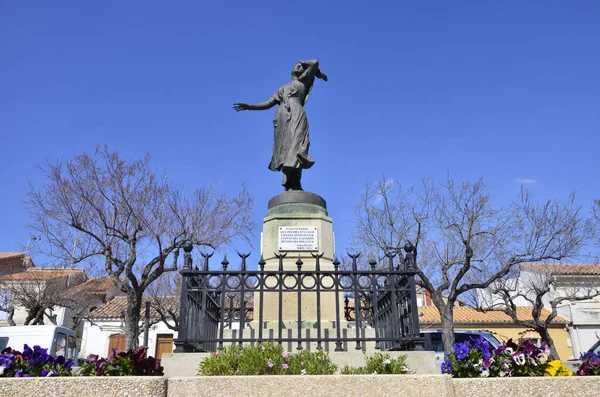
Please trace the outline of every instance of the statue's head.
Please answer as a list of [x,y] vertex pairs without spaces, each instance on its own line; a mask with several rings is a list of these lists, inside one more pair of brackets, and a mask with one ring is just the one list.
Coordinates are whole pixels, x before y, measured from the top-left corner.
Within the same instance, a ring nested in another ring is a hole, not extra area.
[[304,71],[304,67],[303,67],[302,63],[299,62],[294,65],[294,66],[291,73],[292,75],[297,77],[301,76]]

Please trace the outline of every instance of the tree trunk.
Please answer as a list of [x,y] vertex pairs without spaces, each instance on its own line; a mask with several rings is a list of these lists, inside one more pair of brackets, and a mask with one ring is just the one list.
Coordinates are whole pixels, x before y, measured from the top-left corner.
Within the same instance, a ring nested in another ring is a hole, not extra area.
[[536,331],[540,336],[542,341],[546,343],[549,347],[550,351],[549,358],[549,360],[559,360],[560,358],[558,354],[553,340],[550,334],[548,329],[545,327],[540,327],[535,329]]
[[35,318],[33,322],[33,325],[43,325],[44,323],[44,310],[42,309],[38,309],[35,314]]
[[453,305],[448,302],[442,306],[437,308],[439,309],[441,322],[442,340],[444,348],[444,352],[450,352],[452,349],[455,341],[454,337],[453,320]]
[[16,326],[16,324],[13,319],[14,313],[15,311],[13,306],[11,306],[8,312],[7,321],[10,326]]
[[32,320],[33,320],[35,316],[34,316],[33,312],[29,311],[28,312],[27,316],[24,322],[24,325],[28,326]]
[[133,293],[128,296],[127,310],[125,316],[125,326],[126,350],[139,348],[139,327],[141,316],[141,312],[142,296]]

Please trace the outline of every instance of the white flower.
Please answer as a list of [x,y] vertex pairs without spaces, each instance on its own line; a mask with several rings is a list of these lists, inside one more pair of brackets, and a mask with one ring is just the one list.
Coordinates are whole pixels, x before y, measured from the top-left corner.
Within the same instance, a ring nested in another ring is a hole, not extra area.
[[506,354],[508,354],[512,355],[514,352],[512,348],[511,347],[507,347],[505,350]]
[[516,364],[520,366],[524,365],[526,361],[524,354],[520,353],[513,356],[513,359]]
[[376,375],[378,373],[375,371],[371,374]]
[[478,368],[482,366],[483,362],[483,361],[481,358],[478,363],[473,364],[474,369],[475,368]]
[[503,371],[499,373],[500,378],[501,377],[505,377],[506,375],[507,374]]
[[307,372],[306,369],[302,369],[301,371],[301,375],[306,375]]
[[404,372],[409,372],[409,368],[405,366],[403,366],[402,369]]
[[543,364],[547,362],[548,358],[547,354],[546,354],[542,352],[537,355],[537,361],[539,364]]
[[481,374],[482,377],[489,377],[490,373],[489,374],[489,370],[486,369],[482,371]]
[[391,363],[392,362],[388,359],[385,359],[383,362],[384,365],[387,365]]

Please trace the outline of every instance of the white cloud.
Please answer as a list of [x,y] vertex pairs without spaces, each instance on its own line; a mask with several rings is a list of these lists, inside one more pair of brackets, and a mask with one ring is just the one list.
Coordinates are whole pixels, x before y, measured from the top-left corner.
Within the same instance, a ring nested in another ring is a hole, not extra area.
[[529,184],[533,184],[537,183],[537,180],[525,178],[517,178],[514,182],[522,185]]

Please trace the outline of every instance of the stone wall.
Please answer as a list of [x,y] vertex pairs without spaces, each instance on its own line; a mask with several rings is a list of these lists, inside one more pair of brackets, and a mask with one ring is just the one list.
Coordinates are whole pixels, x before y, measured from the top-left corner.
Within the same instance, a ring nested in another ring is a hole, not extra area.
[[447,375],[324,375],[322,376],[248,376],[226,377],[91,377],[39,378],[0,378],[0,395],[13,396],[30,395],[76,397],[113,396],[143,397],[226,396],[353,396],[382,396],[465,397],[500,396],[536,397],[583,396],[598,396],[600,388],[600,377],[550,377],[528,378],[460,379],[454,379]]

